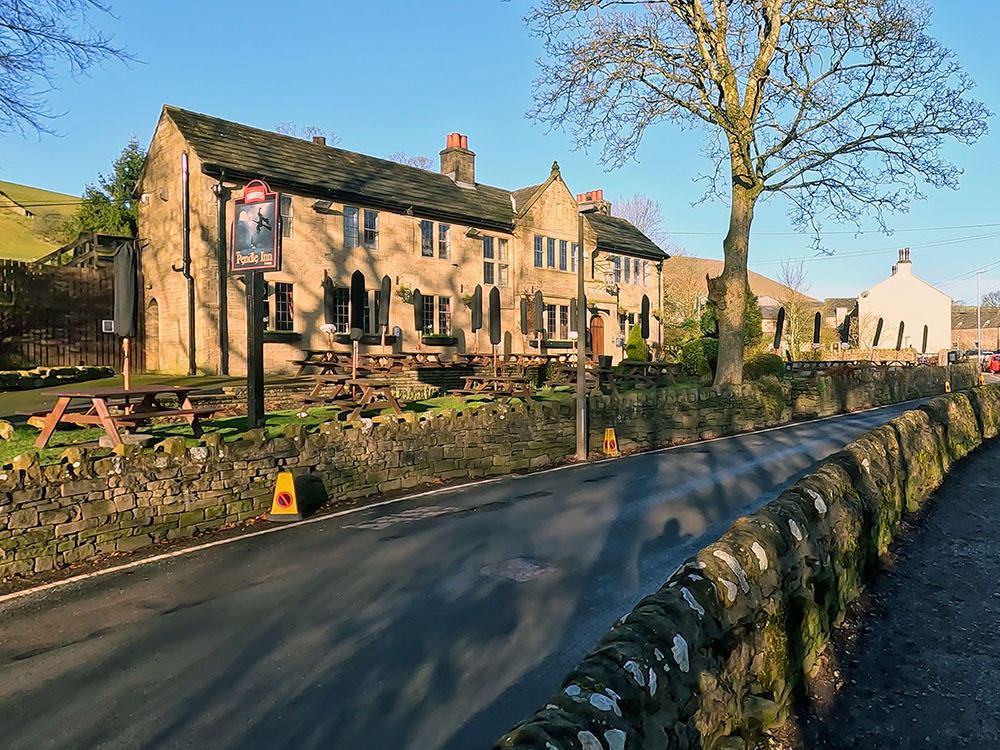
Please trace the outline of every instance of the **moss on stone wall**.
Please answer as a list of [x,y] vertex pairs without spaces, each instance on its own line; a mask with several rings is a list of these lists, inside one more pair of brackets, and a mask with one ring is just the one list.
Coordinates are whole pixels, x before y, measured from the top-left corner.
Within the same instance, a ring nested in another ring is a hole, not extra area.
[[943,479],[948,467],[981,444],[984,435],[996,436],[1000,419],[1000,386],[991,386],[940,397],[862,436],[753,515],[740,519],[718,540],[684,563],[660,590],[639,602],[566,677],[561,690],[540,710],[498,741],[495,747],[525,750],[559,750],[566,748],[722,749],[743,748],[783,721],[792,709],[792,689],[814,671],[834,629],[896,532],[904,512],[917,509]]

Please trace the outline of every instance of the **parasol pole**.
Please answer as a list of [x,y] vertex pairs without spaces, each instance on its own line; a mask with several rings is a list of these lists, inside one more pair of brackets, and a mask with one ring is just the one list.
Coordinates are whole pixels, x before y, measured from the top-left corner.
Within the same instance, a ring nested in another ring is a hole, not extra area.
[[130,390],[130,338],[122,338],[123,366],[123,384],[126,391]]

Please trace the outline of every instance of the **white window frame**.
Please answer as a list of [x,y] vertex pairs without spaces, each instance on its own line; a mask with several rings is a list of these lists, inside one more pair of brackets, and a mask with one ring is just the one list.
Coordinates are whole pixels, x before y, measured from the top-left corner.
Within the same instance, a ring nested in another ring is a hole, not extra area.
[[[379,250],[379,244],[380,222],[379,212],[371,209],[364,209],[363,213],[362,236],[362,245],[366,250],[375,251]],[[372,228],[368,228],[368,219],[370,216],[374,219]],[[371,235],[371,241],[368,239]]]

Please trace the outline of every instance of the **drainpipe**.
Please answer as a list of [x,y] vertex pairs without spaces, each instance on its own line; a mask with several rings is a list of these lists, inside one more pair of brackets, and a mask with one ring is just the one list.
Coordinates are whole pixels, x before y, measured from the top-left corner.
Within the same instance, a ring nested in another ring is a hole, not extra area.
[[191,272],[190,232],[189,172],[187,152],[183,152],[181,160],[182,200],[182,264],[180,268],[173,266],[173,270],[182,274],[187,282],[188,343],[188,375],[196,375],[195,309],[195,300],[194,279]]
[[224,171],[220,176],[218,184],[212,187],[217,200],[218,245],[217,251],[219,297],[218,304],[218,326],[220,354],[220,364],[219,371],[221,375],[229,375],[229,346],[228,323],[228,261],[225,234],[226,218],[225,220],[226,192],[223,184],[224,176]]

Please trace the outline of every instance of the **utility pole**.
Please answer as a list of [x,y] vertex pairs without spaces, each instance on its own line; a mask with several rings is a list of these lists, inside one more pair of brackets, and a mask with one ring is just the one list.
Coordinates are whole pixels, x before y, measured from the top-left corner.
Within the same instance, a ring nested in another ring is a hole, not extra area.
[[982,357],[981,334],[981,305],[980,282],[980,275],[986,270],[976,270],[977,299],[977,365],[982,371]]
[[579,211],[578,220],[577,265],[577,361],[576,384],[577,421],[576,426],[576,456],[578,460],[585,461],[588,455],[587,436],[587,397],[585,384],[587,348],[587,309],[585,287],[584,262],[585,257],[584,246],[584,214],[597,211],[597,207],[590,207]]

